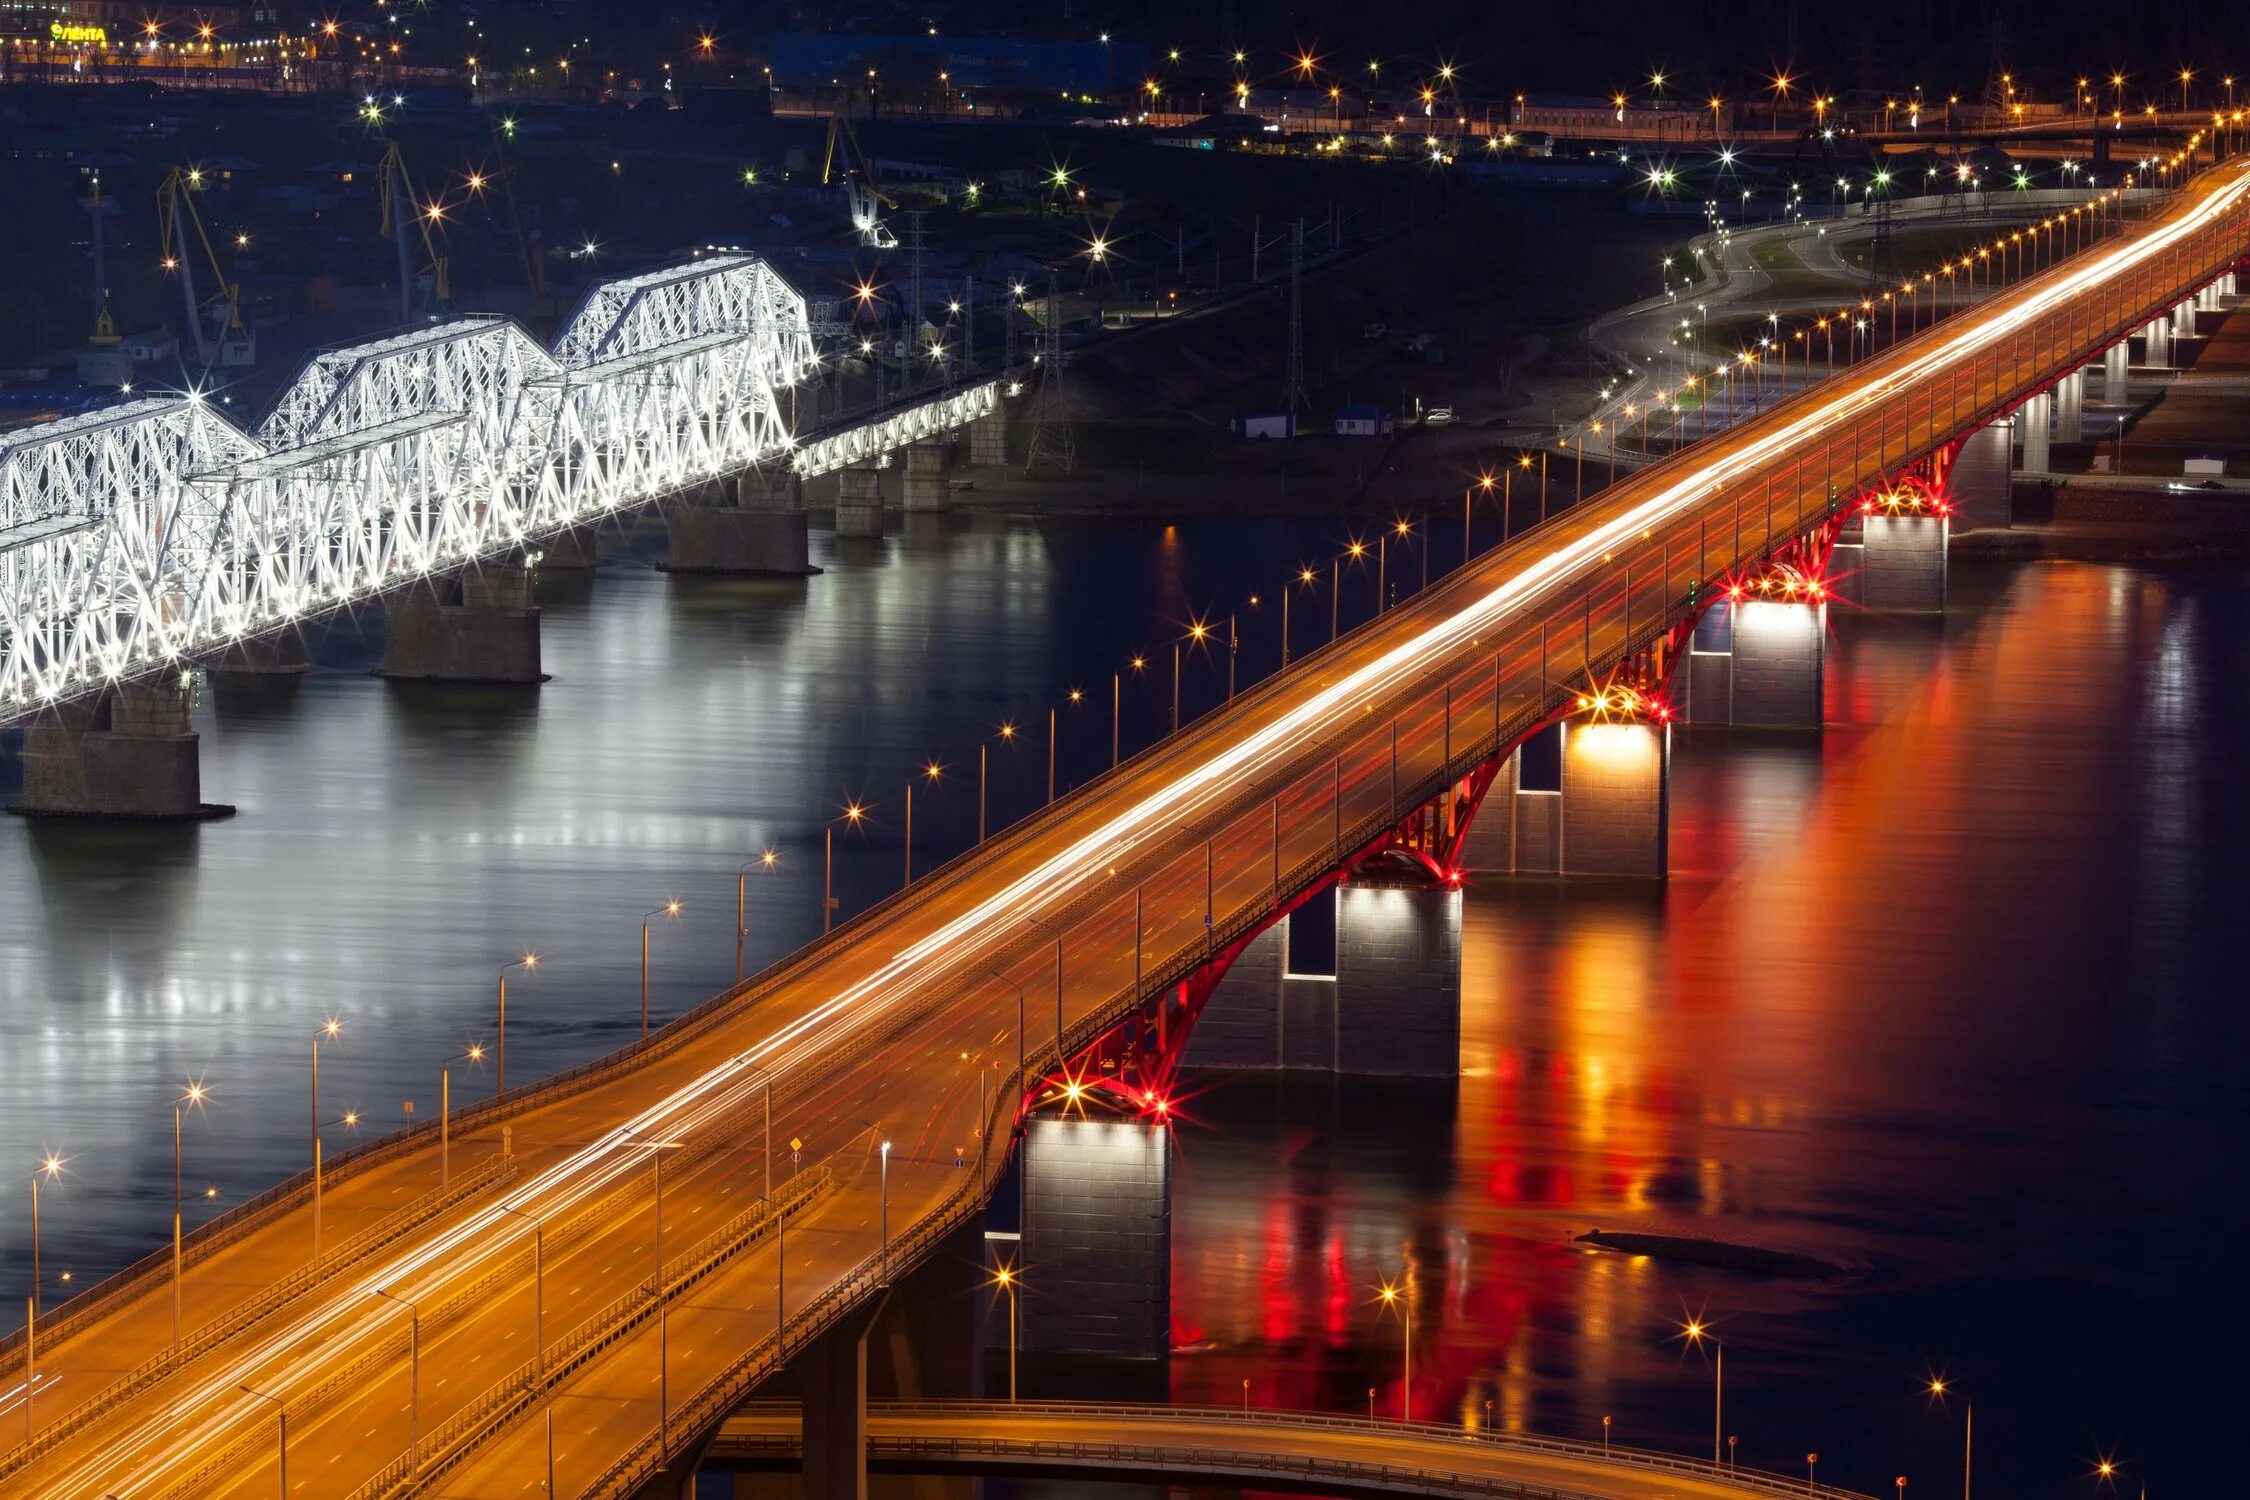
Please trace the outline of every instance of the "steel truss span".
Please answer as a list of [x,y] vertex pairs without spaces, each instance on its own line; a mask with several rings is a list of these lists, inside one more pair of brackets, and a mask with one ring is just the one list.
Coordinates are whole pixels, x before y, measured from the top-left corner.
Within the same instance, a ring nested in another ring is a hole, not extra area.
[[[865,912],[765,972],[621,1051],[529,1088],[336,1158],[324,1182],[331,1224],[352,1205],[388,1237],[363,1253],[314,1252],[320,1220],[305,1176],[275,1188],[264,1206],[186,1244],[184,1343],[171,1347],[169,1259],[163,1254],[47,1313],[34,1379],[22,1342],[0,1341],[1,1487],[40,1500],[102,1494],[223,1500],[273,1493],[284,1402],[290,1469],[334,1496],[494,1496],[552,1472],[559,1493],[624,1500],[689,1454],[777,1370],[971,1222],[1000,1175],[1025,1087],[1232,949],[1557,712],[1596,676],[1692,616],[1709,580],[1795,544],[1865,489],[2008,410],[2229,270],[2250,246],[2250,165],[2232,163],[2193,180],[2164,211],[1521,534]],[[507,1177],[408,1221],[387,1208],[446,1190],[447,1177],[506,1149]]]
[[808,479],[845,467],[879,462],[893,451],[959,428],[999,410],[1000,382],[996,380],[948,393],[935,399],[896,410],[857,427],[805,443],[792,454],[792,471]]
[[30,428],[0,440],[0,721],[196,656],[687,486],[778,458],[794,449],[779,397],[816,365],[804,298],[754,256],[723,256],[596,285],[548,350],[505,318],[467,317],[312,356],[253,434],[236,429],[201,393],[146,398]]

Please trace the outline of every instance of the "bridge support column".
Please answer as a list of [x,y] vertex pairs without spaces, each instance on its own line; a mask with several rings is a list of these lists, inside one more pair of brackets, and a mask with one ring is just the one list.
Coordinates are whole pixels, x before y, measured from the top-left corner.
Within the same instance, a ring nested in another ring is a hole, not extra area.
[[2026,398],[2016,412],[2016,423],[2020,444],[2020,469],[2025,472],[2042,474],[2048,472],[2050,463],[2050,423],[2053,407],[2051,393],[2039,392]]
[[1495,778],[1464,844],[1463,863],[1473,870],[1547,876],[1664,879],[1668,872],[1668,792],[1670,731],[1665,726],[1570,720],[1545,728],[1512,753]]
[[669,547],[665,571],[730,575],[808,576],[820,571],[809,563],[808,521],[800,477],[786,472],[769,483],[766,477],[752,470],[731,481],[714,481],[699,497],[667,506],[665,516]]
[[971,422],[969,429],[969,461],[972,465],[991,467],[1005,467],[1008,461],[1008,441],[1011,428],[1010,413],[1003,405]]
[[884,534],[884,519],[881,468],[853,466],[839,471],[836,507],[836,532],[838,537],[881,538]]
[[2156,368],[2164,368],[2170,366],[2170,319],[2166,316],[2159,316],[2148,324],[2144,330],[2145,346],[2144,364]]
[[2216,285],[2220,297],[2232,297],[2238,295],[2237,288],[2237,277],[2235,272],[2231,270],[2220,275]]
[[1214,988],[1190,1038],[1183,1061],[1189,1066],[1243,1070],[1308,1070],[1353,1075],[1453,1079],[1459,1072],[1460,899],[1455,889],[1353,883],[1319,893],[1253,941]]
[[535,684],[546,679],[541,667],[540,612],[533,600],[531,574],[521,566],[490,564],[473,567],[451,580],[428,580],[392,596],[387,605],[389,633],[376,675],[391,679],[506,684]]
[[1993,527],[2005,528],[2012,523],[2012,451],[2014,418],[2004,417],[1966,436],[1956,449],[1944,475],[1944,491],[1954,510],[1953,533]]
[[1162,1358],[1169,1350],[1170,1222],[1170,1134],[1165,1125],[1124,1119],[1069,1119],[1040,1116],[1029,1121],[1021,1145],[1021,1257],[1039,1291],[1019,1307],[1019,1333],[1022,1350],[1145,1359]]
[[540,539],[529,549],[537,554],[537,568],[547,571],[590,570],[599,565],[594,528],[590,525],[565,528]]
[[1686,720],[1692,724],[1779,728],[1818,728],[1823,723],[1824,605],[1755,599],[1715,604],[1699,618],[1692,634],[1687,661]]
[[904,509],[910,513],[940,513],[951,509],[950,473],[953,462],[950,438],[935,438],[914,443],[906,449],[904,489]]
[[210,673],[258,678],[300,676],[310,672],[311,666],[301,637],[295,628],[234,642],[204,663]]
[[802,1493],[806,1500],[867,1500],[867,1334],[882,1312],[886,1297],[875,1296],[843,1318],[792,1359],[789,1371],[802,1401],[803,1444]]
[[2085,379],[2083,370],[2073,370],[2058,381],[2054,391],[2055,401],[2055,423],[2054,440],[2059,443],[2076,443],[2081,442]]
[[2191,297],[2176,306],[2172,312],[2172,337],[2176,340],[2193,338],[2197,336],[2196,300]]
[[1942,612],[1946,606],[1948,525],[1946,519],[1938,516],[1877,514],[1865,517],[1858,600],[1867,609],[1888,613]]
[[2128,342],[2121,341],[2104,352],[2102,400],[2109,405],[2125,405],[2128,377],[2130,351]]
[[2195,305],[2198,311],[2219,311],[2221,307],[2218,284],[2214,282],[2198,290],[2195,299]]
[[143,820],[177,820],[223,816],[234,809],[200,801],[199,738],[191,722],[190,679],[181,673],[168,673],[117,686],[104,695],[43,709],[31,721],[23,748],[23,796],[8,811],[28,816],[67,816]]

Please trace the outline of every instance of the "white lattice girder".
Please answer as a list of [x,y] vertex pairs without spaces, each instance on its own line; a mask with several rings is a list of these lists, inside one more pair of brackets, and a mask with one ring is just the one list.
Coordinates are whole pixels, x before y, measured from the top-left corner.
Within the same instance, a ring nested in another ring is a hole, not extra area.
[[891,452],[918,441],[956,430],[999,408],[1000,382],[990,381],[894,412],[844,432],[830,434],[797,447],[791,457],[791,468],[800,476],[811,477],[854,465],[879,463]]
[[463,413],[497,422],[508,418],[515,390],[526,380],[559,372],[557,361],[511,321],[490,316],[455,319],[384,340],[323,351],[312,356],[257,430],[260,437],[271,448],[295,447],[323,437],[360,430],[407,415],[430,411]]
[[774,459],[792,448],[779,393],[816,367],[803,298],[753,256],[724,256],[596,286],[550,354],[505,318],[466,317],[312,357],[252,438],[195,396],[142,399],[0,437],[0,720],[176,662],[618,509]]
[[582,368],[718,332],[749,334],[764,347],[770,379],[777,385],[790,385],[810,371],[815,358],[803,298],[763,262],[747,255],[718,255],[687,265],[612,280],[592,287],[555,342],[555,358],[571,368]]

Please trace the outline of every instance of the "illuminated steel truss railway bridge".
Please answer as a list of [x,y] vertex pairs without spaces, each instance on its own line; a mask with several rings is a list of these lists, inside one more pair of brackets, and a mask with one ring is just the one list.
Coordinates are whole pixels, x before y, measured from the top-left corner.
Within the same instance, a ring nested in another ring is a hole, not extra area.
[[313,356],[253,432],[235,427],[204,394],[146,396],[0,436],[0,722],[215,652],[422,579],[520,550],[546,536],[703,483],[769,465],[808,478],[949,431],[994,407],[997,387],[988,382],[913,401],[799,444],[787,426],[788,394],[817,364],[804,298],[755,256],[723,255],[596,284],[549,349],[504,317],[462,317]]
[[[0,1429],[30,1434],[0,1456],[0,1494],[269,1495],[279,1461],[322,1496],[521,1494],[533,1475],[567,1495],[671,1494],[731,1415],[786,1368],[802,1401],[807,1492],[855,1496],[865,1475],[864,1336],[878,1309],[978,1221],[1027,1109],[1076,1090],[1161,1117],[1180,1038],[1221,972],[1300,902],[1379,861],[1446,883],[1519,745],[1627,683],[1661,721],[1672,669],[1713,604],[1782,576],[1815,580],[1841,517],[1910,476],[1941,503],[1994,423],[2049,411],[2053,392],[2142,330],[2228,285],[2250,242],[2250,164],[2207,170],[2146,221],[2113,223],[2085,249],[1513,538],[628,1049],[506,1097],[360,1149],[267,1194],[162,1254],[46,1313],[36,1362],[20,1334],[0,1346]],[[88,441],[74,482],[172,496],[170,512],[123,498],[19,542],[61,568],[100,621],[74,616],[48,569],[11,571],[9,703],[27,702],[191,640],[376,585],[380,559],[459,559],[624,492],[714,473],[786,444],[772,398],[809,360],[790,295],[750,263],[688,275],[701,289],[678,302],[621,289],[547,356],[502,328],[468,335],[459,380],[508,390],[532,423],[414,403],[438,371],[415,355],[397,372],[283,404],[288,435],[412,477],[423,456],[471,465],[477,503],[447,519],[434,479],[403,484],[397,509],[370,514],[336,482],[286,481],[289,447],[248,440],[188,402],[141,413],[142,445]],[[319,522],[259,514],[234,494],[317,499]],[[193,530],[200,577],[170,566],[171,526]],[[530,462],[511,432],[572,433]],[[1662,722],[1606,726],[1661,740]],[[20,621],[53,633],[31,652]]]

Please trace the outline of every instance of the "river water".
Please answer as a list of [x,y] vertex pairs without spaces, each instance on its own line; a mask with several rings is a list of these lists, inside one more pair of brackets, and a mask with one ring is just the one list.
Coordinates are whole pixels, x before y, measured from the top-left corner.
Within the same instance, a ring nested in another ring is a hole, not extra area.
[[[2228,1266],[2243,1234],[2240,931],[2249,906],[2245,675],[2250,575],[2047,565],[1955,569],[1956,607],[1941,626],[1837,620],[1821,736],[1681,735],[1672,792],[1674,878],[1662,891],[1486,882],[1465,903],[1463,1073],[1457,1095],[1247,1077],[1207,1079],[1180,1134],[1174,1228],[1174,1395],[1341,1409],[1398,1409],[1401,1329],[1372,1300],[1385,1278],[1411,1289],[1416,1414],[1596,1437],[1709,1451],[1712,1369],[1673,1335],[1686,1316],[1706,1318],[1726,1347],[1725,1419],[1744,1462],[1875,1490],[1904,1472],[1921,1494],[1959,1480],[1960,1403],[1934,1410],[1917,1384],[1939,1369],[1975,1399],[1979,1483],[1990,1493],[2079,1493],[2096,1454],[2114,1452],[2156,1494],[2224,1486],[2242,1303]],[[161,1244],[175,1085],[201,1076],[214,1098],[185,1130],[191,1223],[304,1165],[310,1039],[329,1015],[345,1030],[322,1054],[322,1115],[385,1131],[432,1109],[449,1062],[458,1101],[491,1087],[465,1049],[489,1041],[495,970],[529,947],[542,965],[510,980],[510,1069],[518,1083],[614,1047],[638,1028],[641,914],[677,897],[683,913],[651,924],[651,1009],[660,1020],[706,997],[734,972],[736,866],[772,845],[782,864],[750,875],[751,968],[818,932],[824,825],[847,800],[871,802],[873,830],[838,842],[835,890],[847,913],[891,889],[902,867],[901,786],[932,755],[947,777],[916,797],[914,862],[925,869],[974,837],[978,743],[1012,721],[1023,743],[991,742],[990,819],[1024,813],[1044,795],[1046,712],[1061,699],[1059,781],[1107,764],[1111,672],[1145,651],[1120,691],[1127,751],[1164,727],[1172,640],[1186,621],[1239,612],[1243,680],[1276,658],[1275,583],[1343,540],[1337,522],[955,521],[882,544],[814,545],[827,574],[807,582],[691,582],[652,571],[653,535],[613,535],[598,575],[546,583],[546,685],[534,690],[404,688],[371,680],[375,629],[346,620],[314,637],[315,672],[267,691],[203,690],[205,795],[240,806],[233,820],[169,829],[0,825],[0,1163],[62,1151],[69,1171],[41,1200],[50,1300]],[[1582,1250],[1569,1236],[1597,1226],[1706,1236],[1820,1257],[1844,1273],[1795,1282]],[[29,1246],[21,1185],[0,1194],[0,1276],[25,1286]],[[1181,696],[1190,715],[1224,694],[1225,658],[1189,656]],[[1298,600],[1298,646],[1326,634],[1325,601]],[[1347,624],[1376,593],[1351,583]]]

